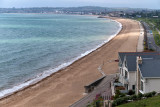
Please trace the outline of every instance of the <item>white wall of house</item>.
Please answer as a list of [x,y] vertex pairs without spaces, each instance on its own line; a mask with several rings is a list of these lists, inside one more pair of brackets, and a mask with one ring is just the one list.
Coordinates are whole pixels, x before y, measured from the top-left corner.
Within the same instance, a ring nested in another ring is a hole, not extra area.
[[[124,87],[126,83],[127,85],[128,83],[128,90],[132,90],[134,84],[135,86],[136,82],[136,76],[135,78],[136,74],[135,75],[136,71],[128,71],[128,69],[125,64],[125,60],[124,60],[121,68],[119,65],[119,73],[120,71],[119,79],[119,83],[120,81],[123,85]],[[127,72],[127,78],[125,78],[125,72]]]
[[[128,70],[125,66],[123,63],[122,68],[120,66],[119,70],[120,70],[119,80],[123,85],[127,83],[126,79],[125,78],[125,71],[129,72],[128,71]],[[129,74],[129,73],[128,72],[128,74]],[[128,76],[127,77],[128,79]]]
[[129,75],[128,79],[129,77],[128,81],[129,79],[129,90],[132,90],[133,85],[137,84],[136,83],[136,79],[135,81],[136,78],[135,76],[136,76],[135,72],[136,74],[136,71],[130,71],[128,77]]
[[144,84],[144,91],[142,92],[146,93],[154,91],[159,92],[160,92],[160,84],[159,86],[160,82],[160,78],[147,78],[149,79],[145,79]]
[[123,72],[121,67],[119,67],[119,74],[120,72],[119,78],[119,82],[123,83],[123,77],[122,72]]
[[[134,76],[136,76],[135,72],[136,74],[136,71],[128,71],[128,69],[124,66],[126,65],[122,65],[122,69],[121,67],[118,69],[122,71],[120,71],[119,80],[123,85],[128,84],[128,90],[132,90],[134,84],[135,86],[136,83],[136,79],[135,81],[136,77]],[[125,78],[125,74],[126,70],[128,75],[127,78],[126,80]]]

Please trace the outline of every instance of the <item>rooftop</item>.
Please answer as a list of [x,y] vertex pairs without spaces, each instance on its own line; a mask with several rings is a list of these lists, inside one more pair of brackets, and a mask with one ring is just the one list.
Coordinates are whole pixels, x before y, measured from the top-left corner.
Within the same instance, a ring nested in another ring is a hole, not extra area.
[[134,71],[136,71],[136,58],[137,56],[141,56],[141,57],[146,59],[147,58],[151,58],[160,57],[159,53],[157,52],[119,52],[119,57],[122,62],[122,64],[125,60],[126,58],[127,63],[127,67],[129,72]]
[[159,58],[147,59],[143,58],[142,64],[140,65],[139,65],[141,73],[144,78],[160,78],[160,56]]

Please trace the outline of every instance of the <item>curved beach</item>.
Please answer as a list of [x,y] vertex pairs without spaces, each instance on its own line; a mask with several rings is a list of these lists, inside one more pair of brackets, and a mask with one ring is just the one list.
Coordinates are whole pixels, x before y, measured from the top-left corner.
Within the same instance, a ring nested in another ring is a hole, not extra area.
[[75,62],[71,65],[64,69],[54,74],[38,83],[27,88],[3,99],[0,102],[0,106],[7,107],[61,107],[66,107],[70,105],[84,96],[83,94],[84,92],[84,86],[95,80],[100,77],[102,75],[98,72],[97,68],[104,63],[103,70],[106,74],[109,74],[116,73],[118,69],[118,65],[117,63],[112,60],[114,60],[118,58],[118,52],[123,52],[121,51],[130,52],[128,51],[136,52],[136,50],[138,42],[138,38],[140,34],[140,30],[139,23],[135,21],[128,19],[124,19],[112,18],[115,20],[121,23],[123,27],[123,28],[119,34],[114,38],[110,41],[95,51],[84,57]]

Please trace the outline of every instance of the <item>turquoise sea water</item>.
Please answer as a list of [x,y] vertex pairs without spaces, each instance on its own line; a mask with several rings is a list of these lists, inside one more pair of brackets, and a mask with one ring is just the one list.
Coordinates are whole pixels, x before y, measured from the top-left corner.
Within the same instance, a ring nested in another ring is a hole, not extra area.
[[[65,66],[71,63],[70,61],[73,61],[90,52],[89,50],[96,48],[100,44],[107,40],[113,35],[120,29],[120,25],[116,22],[112,21],[108,19],[99,19],[94,16],[63,15],[42,14],[0,14],[0,97],[7,93],[11,92],[23,87],[23,85],[25,82],[34,78],[42,78],[45,73],[48,73],[48,75]],[[27,83],[28,86],[31,83]],[[21,84],[22,86],[18,86]]]

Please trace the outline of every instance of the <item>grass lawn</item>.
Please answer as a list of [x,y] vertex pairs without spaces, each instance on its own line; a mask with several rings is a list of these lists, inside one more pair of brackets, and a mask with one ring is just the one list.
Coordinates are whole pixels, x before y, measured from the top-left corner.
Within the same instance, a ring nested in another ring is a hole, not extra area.
[[160,46],[160,36],[157,30],[156,29],[152,29],[153,35],[154,35],[155,43]]
[[160,107],[160,96],[156,96],[151,98],[146,99],[133,102],[125,104],[118,106],[116,107]]

